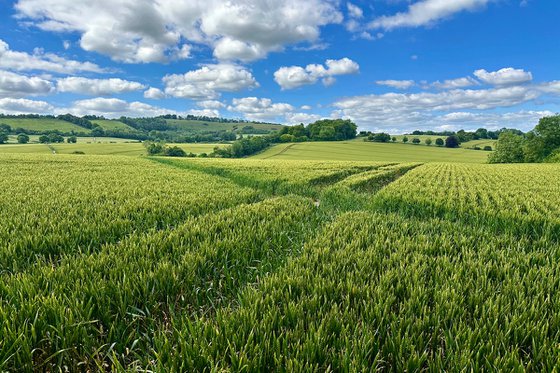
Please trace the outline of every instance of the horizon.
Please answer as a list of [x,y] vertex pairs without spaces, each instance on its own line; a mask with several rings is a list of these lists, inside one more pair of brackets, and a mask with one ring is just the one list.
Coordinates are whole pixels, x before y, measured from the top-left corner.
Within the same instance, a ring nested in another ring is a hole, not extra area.
[[143,1],[132,4],[122,1],[110,3],[79,4],[66,0],[21,0],[0,2],[0,20],[5,27],[0,32],[0,112],[7,114],[59,114],[146,117],[167,114],[209,116],[286,124],[308,123],[323,118],[342,118],[354,121],[360,130],[395,134],[421,130],[446,131],[511,128],[527,131],[533,128],[541,117],[559,112],[560,82],[557,71],[560,52],[553,44],[559,41],[560,31],[547,25],[554,24],[560,4],[552,1],[510,0],[466,0],[459,3],[445,3],[438,0],[400,1],[307,1],[283,0],[273,4],[267,1],[209,1],[184,3]]

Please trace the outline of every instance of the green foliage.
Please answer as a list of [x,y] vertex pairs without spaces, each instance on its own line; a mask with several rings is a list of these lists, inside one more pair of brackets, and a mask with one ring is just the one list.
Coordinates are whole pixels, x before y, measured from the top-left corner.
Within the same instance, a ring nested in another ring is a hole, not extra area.
[[413,138],[412,143],[415,144],[420,144],[421,142],[422,141],[418,138]]
[[188,155],[187,154],[184,150],[177,146],[174,146],[170,147],[165,147],[163,153],[163,155],[173,157],[185,157]]
[[405,136],[402,138],[402,142],[404,143],[407,143],[409,140],[407,136]]
[[500,134],[495,151],[489,156],[488,163],[520,163],[524,161],[523,143],[524,141],[523,137],[509,131],[505,131]]
[[457,136],[453,135],[449,136],[448,136],[445,141],[445,146],[448,148],[455,148],[459,147],[461,141],[460,140]]
[[440,146],[444,146],[444,140],[441,138],[437,138],[435,141],[435,143],[436,145],[442,147]]
[[71,136],[67,138],[67,143],[77,143],[77,137],[75,136]]
[[492,146],[487,145],[483,147],[483,150],[486,151],[490,151],[494,150],[492,148]]
[[371,134],[368,136],[368,140],[370,141],[377,142],[387,142],[391,141],[391,137],[389,134],[385,133],[377,133],[375,134]]
[[9,136],[8,133],[1,130],[0,131],[0,144],[4,144],[5,143],[9,140]]
[[26,134],[18,134],[17,139],[18,143],[21,144],[26,144],[28,143],[30,139],[28,135]]
[[432,143],[432,139],[430,138],[426,138],[428,139],[424,139],[426,140],[424,141],[426,145],[430,146]]

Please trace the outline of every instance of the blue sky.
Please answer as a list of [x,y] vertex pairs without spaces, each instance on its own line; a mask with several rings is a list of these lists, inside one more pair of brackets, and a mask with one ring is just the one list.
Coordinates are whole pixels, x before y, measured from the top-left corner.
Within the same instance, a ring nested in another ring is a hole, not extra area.
[[540,118],[560,111],[560,30],[557,26],[560,2],[556,0],[355,0],[350,2],[330,0],[188,0],[100,0],[92,2],[69,0],[0,0],[0,113],[63,113],[104,115],[108,117],[157,115],[167,113],[220,116],[291,124],[325,118],[351,118],[363,129],[398,133],[419,129],[460,129],[514,127],[529,130]]

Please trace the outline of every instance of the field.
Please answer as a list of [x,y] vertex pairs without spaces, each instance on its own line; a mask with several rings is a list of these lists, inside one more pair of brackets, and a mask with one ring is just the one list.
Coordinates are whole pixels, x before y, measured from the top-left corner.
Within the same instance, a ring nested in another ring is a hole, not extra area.
[[[560,363],[560,266],[560,165],[499,165],[456,163],[426,163],[416,160],[327,161],[276,159],[184,159],[106,156],[0,154],[0,185],[0,335],[0,371],[15,371],[125,371],[452,371],[553,371]],[[481,153],[455,148],[455,152]]]
[[133,128],[127,125],[126,124],[116,120],[92,120],[91,122],[100,126],[102,129],[107,130],[115,130],[127,132],[136,132],[136,129]]
[[56,130],[64,132],[70,132],[72,131],[86,133],[90,132],[90,130],[76,125],[72,123],[61,120],[55,119],[49,119],[43,118],[39,120],[31,118],[0,118],[0,123],[9,124],[14,130],[18,128],[35,131],[51,131]]
[[194,133],[212,131],[227,131],[240,130],[244,127],[249,126],[259,130],[277,130],[281,128],[281,125],[250,123],[232,123],[210,122],[191,120],[179,120],[167,119],[167,123],[179,130]]
[[437,147],[395,143],[379,143],[359,141],[348,141],[346,142],[312,142],[285,144],[280,144],[272,147],[254,157],[260,159],[299,160],[320,160],[392,162],[440,162],[485,163],[489,153],[465,149],[452,149]]
[[[50,154],[54,151],[58,154],[71,154],[77,152],[82,152],[88,155],[122,155],[135,156],[146,155],[146,149],[142,143],[134,141],[121,139],[103,138],[97,138],[94,143],[92,138],[78,138],[78,142],[74,144],[60,143],[62,144],[8,144],[0,145],[0,154],[12,154],[16,153],[21,154],[27,153],[32,154]],[[201,143],[199,144],[172,144],[184,149],[187,153],[191,152],[196,154],[212,152],[216,146],[225,146],[222,144],[213,144]]]

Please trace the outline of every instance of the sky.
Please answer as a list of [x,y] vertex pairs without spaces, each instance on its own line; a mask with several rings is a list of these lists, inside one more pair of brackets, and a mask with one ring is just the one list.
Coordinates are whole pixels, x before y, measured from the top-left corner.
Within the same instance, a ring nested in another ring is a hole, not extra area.
[[0,0],[0,113],[11,114],[28,113],[47,114],[102,115],[108,118],[148,116],[167,114],[216,116],[288,124],[308,123],[323,118],[350,118],[362,130],[403,133],[418,129],[447,130],[508,127],[529,130],[543,117],[560,112],[560,0],[317,0],[105,0],[87,1],[65,0]]

